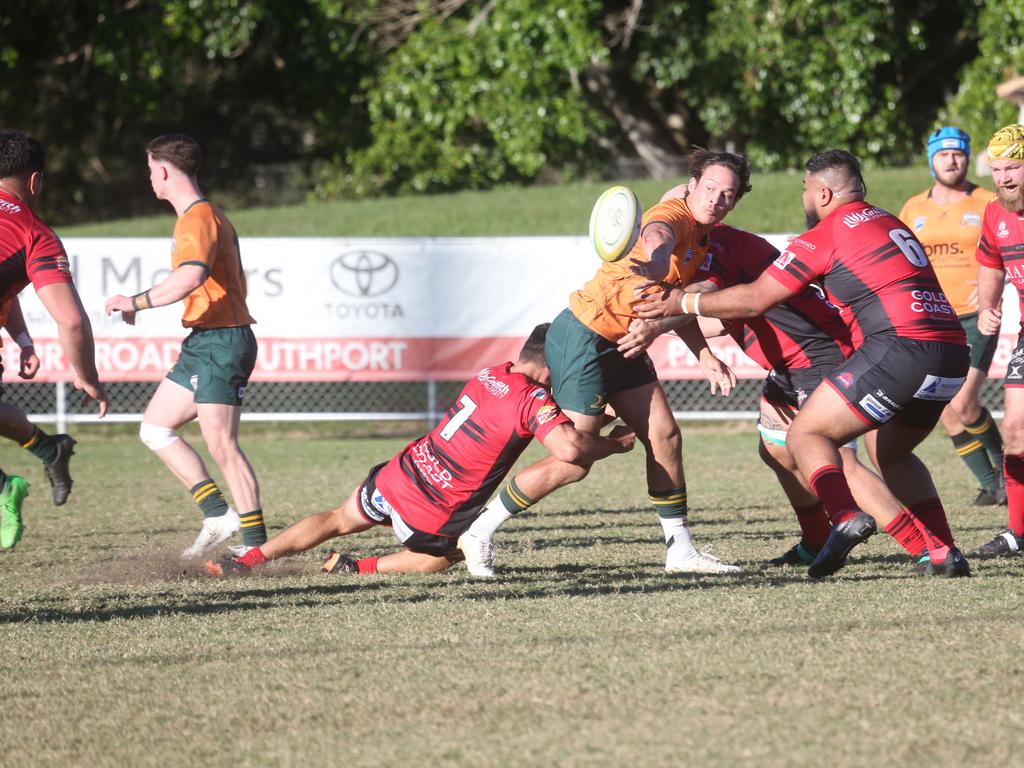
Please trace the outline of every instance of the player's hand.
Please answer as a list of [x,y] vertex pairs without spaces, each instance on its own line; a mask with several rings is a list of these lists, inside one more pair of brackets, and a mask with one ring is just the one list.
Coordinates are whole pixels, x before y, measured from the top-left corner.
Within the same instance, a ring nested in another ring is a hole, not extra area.
[[720,391],[723,396],[728,396],[736,385],[737,379],[736,375],[725,363],[712,353],[709,349],[705,348],[701,352],[698,360],[705,378],[709,381],[711,395]]
[[681,299],[684,291],[678,287],[673,287],[663,283],[657,283],[649,281],[635,290],[643,291],[647,288],[657,288],[638,295],[632,304],[632,309],[641,319],[657,319],[682,315]]
[[91,383],[86,382],[76,376],[74,383],[75,389],[83,392],[83,396],[82,401],[83,405],[88,405],[94,401],[98,404],[98,415],[101,419],[107,414],[109,406],[109,397],[103,385],[98,381]]
[[618,350],[625,357],[629,359],[640,357],[661,332],[656,322],[639,319],[631,319],[627,334],[618,340]]
[[622,453],[630,451],[634,446],[636,438],[635,430],[627,425],[617,425],[608,433],[607,438],[619,444],[619,449],[615,452]]
[[669,273],[671,250],[665,249],[663,255],[653,257],[647,260],[635,258],[631,258],[629,267],[630,271],[637,275],[644,277],[650,280],[659,280],[665,277]]
[[980,311],[978,318],[978,330],[983,335],[990,336],[996,334],[1000,331],[1002,316],[1001,309],[995,308],[988,308]]
[[34,378],[40,367],[40,361],[35,351],[34,346],[29,345],[20,349],[20,353],[19,370],[18,374],[20,378],[27,380]]
[[108,316],[116,311],[121,313],[123,321],[130,325],[134,325],[135,317],[135,313],[132,302],[132,298],[122,295],[116,295],[107,299],[104,306],[105,314]]

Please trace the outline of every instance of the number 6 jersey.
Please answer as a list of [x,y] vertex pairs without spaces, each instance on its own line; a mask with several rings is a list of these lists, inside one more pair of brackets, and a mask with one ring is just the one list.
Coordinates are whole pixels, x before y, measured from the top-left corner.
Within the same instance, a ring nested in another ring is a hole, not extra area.
[[570,421],[560,410],[547,390],[522,374],[510,372],[512,362],[484,369],[468,382],[440,422],[430,433],[408,445],[382,468],[375,481],[378,489],[409,525],[422,532],[455,537],[469,525],[534,437],[542,441],[555,426]]
[[841,205],[811,229],[794,239],[766,271],[788,289],[798,291],[819,277],[829,301],[851,310],[842,314],[850,327],[857,347],[862,339],[877,334],[966,345],[966,337],[955,312],[941,289],[923,247],[902,221],[890,213],[862,201]]

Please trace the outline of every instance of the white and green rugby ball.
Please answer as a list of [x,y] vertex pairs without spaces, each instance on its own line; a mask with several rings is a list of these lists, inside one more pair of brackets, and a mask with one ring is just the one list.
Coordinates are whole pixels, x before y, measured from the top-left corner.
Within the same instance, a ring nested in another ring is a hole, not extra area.
[[641,227],[642,212],[637,195],[629,187],[618,185],[609,188],[601,194],[594,206],[590,217],[589,232],[591,241],[597,255],[605,261],[612,262],[619,260],[631,250],[639,238]]

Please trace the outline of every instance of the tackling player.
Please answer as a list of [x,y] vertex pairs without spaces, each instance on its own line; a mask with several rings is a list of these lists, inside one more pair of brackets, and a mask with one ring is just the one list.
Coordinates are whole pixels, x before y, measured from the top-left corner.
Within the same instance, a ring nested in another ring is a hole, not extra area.
[[[1002,319],[1001,304],[1005,277],[1009,277],[1020,297],[1020,303],[1024,308],[1024,125],[1014,124],[1002,128],[993,135],[988,146],[989,160],[998,199],[987,204],[976,256],[979,263],[978,288],[980,310],[977,326],[982,334],[991,335],[999,334]],[[1004,380],[1005,399],[1003,424],[1005,457],[1004,468],[1008,507],[1008,527],[991,540],[975,550],[973,554],[989,557],[1020,554],[1024,546],[1024,328],[1022,328]]]
[[833,522],[831,533],[807,571],[814,578],[840,570],[850,550],[876,532],[875,521],[858,507],[840,468],[839,445],[877,428],[872,458],[892,492],[928,530],[929,569],[951,575],[969,575],[969,565],[956,546],[928,469],[913,455],[913,449],[930,433],[942,410],[963,384],[970,361],[965,335],[940,287],[921,245],[896,217],[867,203],[859,161],[847,151],[828,150],[812,156],[806,166],[803,199],[809,230],[792,241],[772,266],[751,283],[708,293],[686,293],[678,288],[656,292],[635,306],[639,315],[651,319],[679,313],[739,320],[759,315],[819,280],[830,302],[850,311],[848,321],[857,344],[852,356],[825,379],[828,385],[816,388],[795,417],[786,440],[790,451]]
[[[222,211],[201,194],[196,177],[202,160],[199,144],[188,135],[170,134],[153,139],[146,148],[152,190],[158,199],[167,200],[177,212],[170,276],[137,296],[112,295],[105,303],[106,314],[119,310],[125,322],[133,325],[136,312],[184,301],[183,326],[192,330],[182,344],[180,356],[153,395],[143,415],[139,437],[191,492],[205,519],[195,542],[181,554],[193,558],[224,542],[241,528],[244,546],[254,546],[267,541],[256,476],[237,440],[244,393],[257,358],[257,343],[250,326],[255,323],[246,306],[246,281],[240,257],[236,231]],[[196,451],[175,431],[198,417],[204,441],[223,474],[238,512],[229,505]]]
[[997,347],[998,337],[981,335],[978,330],[977,263],[973,257],[977,247],[985,207],[996,195],[966,180],[971,147],[969,134],[956,127],[946,126],[931,133],[927,142],[928,162],[935,182],[929,189],[907,200],[898,217],[912,229],[924,247],[942,288],[965,330],[971,351],[971,365],[964,385],[942,413],[942,421],[955,450],[982,486],[973,505],[982,506],[1007,503],[1002,471],[1003,447],[999,430],[987,409],[981,405],[979,396]]
[[[74,285],[67,256],[57,235],[32,211],[42,190],[45,151],[37,140],[19,131],[0,130],[0,324],[6,327],[21,349],[19,376],[30,379],[38,369],[39,363],[17,299],[19,292],[31,282],[45,308],[55,321],[64,353],[75,374],[74,386],[84,392],[86,401],[97,400],[101,418],[108,410],[108,397],[96,371],[91,324]],[[17,442],[43,462],[44,473],[51,486],[53,503],[59,506],[66,502],[72,487],[69,464],[75,442],[69,435],[49,435],[29,422],[23,410],[15,405],[0,401],[0,435]],[[17,545],[24,528],[21,512],[28,485],[24,478],[0,471],[0,547],[9,548]]]
[[632,430],[618,426],[607,438],[576,431],[545,388],[551,381],[544,350],[548,323],[536,327],[525,343],[516,362],[486,368],[466,384],[439,424],[427,435],[412,442],[388,462],[375,466],[339,508],[304,518],[264,544],[236,557],[207,562],[207,571],[212,575],[245,571],[270,560],[309,549],[333,537],[365,531],[375,525],[390,526],[405,550],[382,557],[354,559],[333,552],[323,569],[330,572],[384,573],[441,571],[463,558],[457,547],[458,538],[480,512],[485,502],[535,436],[551,453],[554,460],[585,464],[631,449],[636,438]]

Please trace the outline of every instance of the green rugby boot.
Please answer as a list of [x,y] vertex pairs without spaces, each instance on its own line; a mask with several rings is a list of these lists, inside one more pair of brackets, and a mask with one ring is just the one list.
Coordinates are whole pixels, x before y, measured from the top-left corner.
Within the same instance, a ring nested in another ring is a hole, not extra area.
[[13,548],[20,540],[24,527],[21,514],[21,510],[24,499],[29,493],[28,482],[19,476],[9,475],[0,492],[0,548]]

